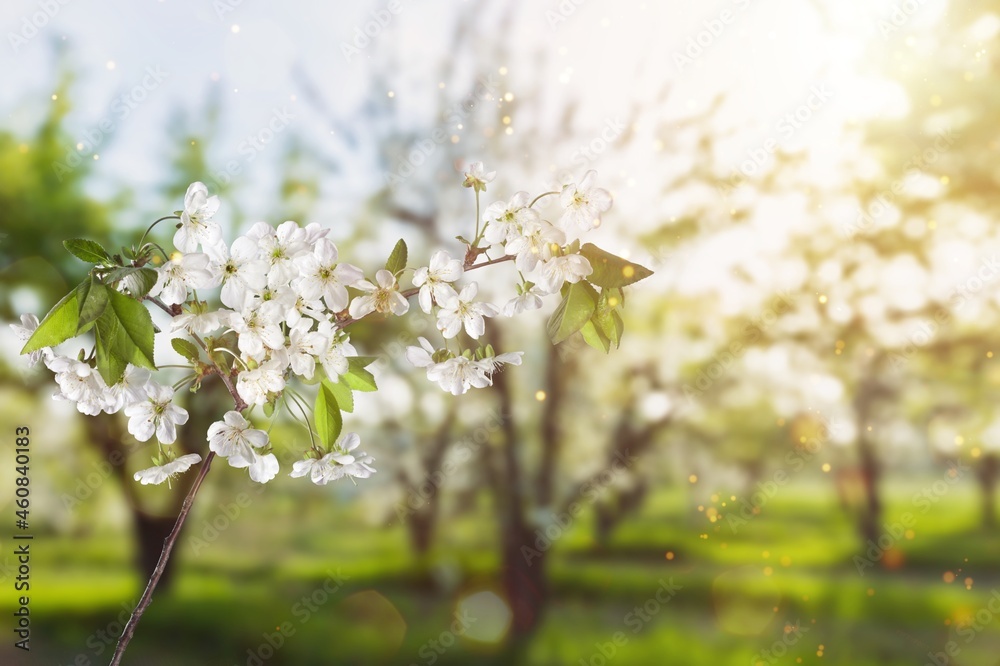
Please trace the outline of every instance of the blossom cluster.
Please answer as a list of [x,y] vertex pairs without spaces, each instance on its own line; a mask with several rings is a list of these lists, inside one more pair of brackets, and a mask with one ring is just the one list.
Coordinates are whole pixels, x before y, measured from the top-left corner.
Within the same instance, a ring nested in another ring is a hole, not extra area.
[[[177,439],[177,426],[187,423],[189,415],[185,409],[173,403],[174,389],[153,380],[149,370],[129,365],[119,383],[108,386],[98,371],[87,362],[56,354],[51,348],[42,348],[29,357],[29,365],[35,365],[40,359],[53,374],[58,390],[53,394],[54,399],[74,402],[80,413],[92,416],[102,413],[112,414],[123,412],[128,418],[128,431],[140,442],[148,441],[155,435],[159,444],[171,444]],[[158,458],[156,467],[137,472],[134,479],[144,484],[158,484],[182,472],[201,461],[201,455],[189,454],[175,458],[168,450]],[[40,323],[35,315],[21,315],[21,325],[10,325],[19,340],[27,341]]]
[[[171,314],[170,332],[196,341],[189,358],[198,380],[214,371],[230,385],[238,407],[210,426],[206,435],[211,451],[262,484],[274,478],[280,469],[266,432],[253,427],[247,416],[258,406],[271,411],[289,398],[301,411],[312,445],[290,473],[321,485],[343,477],[366,478],[374,472],[372,457],[358,450],[361,438],[355,433],[340,434],[340,427],[318,444],[293,384],[340,383],[355,371],[358,352],[349,339],[348,326],[367,315],[403,316],[415,294],[420,310],[434,317],[443,345],[437,349],[425,338],[406,350],[406,358],[444,390],[455,395],[491,385],[493,374],[505,364],[520,365],[522,352],[495,353],[490,346],[452,351],[447,346],[462,334],[475,341],[485,334],[486,319],[541,308],[542,298],[587,278],[594,269],[572,241],[598,225],[611,204],[610,193],[595,186],[592,171],[579,182],[533,199],[525,191],[486,207],[463,259],[454,258],[442,249],[432,253],[426,266],[406,268],[406,248],[369,279],[361,268],[343,260],[326,227],[287,221],[276,226],[260,221],[228,245],[215,216],[221,204],[201,182],[189,186],[173,237],[174,252],[168,254],[158,246],[164,261],[155,267],[155,281],[142,296]],[[46,348],[34,351],[29,363],[43,358],[58,384],[57,398],[73,401],[82,414],[125,412],[129,432],[141,442],[155,437],[162,447],[153,467],[134,474],[141,483],[161,483],[202,460],[196,453],[179,457],[163,447],[176,441],[176,427],[188,421],[188,412],[173,402],[175,390],[195,380],[183,381],[173,387],[156,383],[148,369],[129,364],[118,382],[108,387],[91,356],[72,359]],[[503,261],[513,261],[520,279],[514,296],[501,307],[480,299],[476,281],[461,283],[469,271]],[[494,176],[476,162],[465,174],[465,185],[475,190],[477,200]],[[534,203],[548,195],[558,196],[560,211],[555,223],[544,219]],[[27,341],[40,322],[28,314],[14,330]],[[148,263],[141,250],[130,265],[120,264],[119,270],[149,270]],[[224,370],[212,358],[223,352],[237,364]],[[230,346],[214,343],[232,333],[236,343]],[[399,283],[409,271],[412,288],[404,290]],[[199,362],[202,349],[210,363]],[[215,300],[208,290],[219,290]]]

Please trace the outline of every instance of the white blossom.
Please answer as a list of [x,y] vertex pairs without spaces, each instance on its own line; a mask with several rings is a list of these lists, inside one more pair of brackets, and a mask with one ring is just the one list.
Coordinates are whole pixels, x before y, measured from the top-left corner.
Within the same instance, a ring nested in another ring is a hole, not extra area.
[[249,404],[264,404],[268,399],[268,394],[282,391],[285,386],[284,371],[287,366],[287,355],[283,358],[277,357],[264,362],[255,369],[239,372],[236,389],[241,398]]
[[279,320],[268,316],[268,309],[260,307],[256,309],[232,313],[229,318],[229,325],[238,335],[238,347],[241,352],[251,358],[258,360],[262,358],[266,348],[271,349],[278,349],[284,347],[285,337],[280,327]]
[[[30,314],[24,314],[20,316],[21,324],[10,324],[10,327],[19,341],[25,344],[37,328],[39,323],[37,316]],[[28,356],[28,367],[33,367],[42,358],[51,354],[51,349],[46,347],[31,352]]]
[[483,236],[489,245],[505,244],[510,239],[520,234],[522,228],[539,220],[539,213],[534,209],[529,207],[530,196],[527,192],[521,191],[514,194],[509,202],[497,201],[486,208],[482,217],[486,225]]
[[399,291],[395,276],[389,270],[381,269],[376,274],[377,286],[365,280],[360,281],[354,285],[357,289],[368,292],[366,295],[355,298],[350,304],[349,312],[352,318],[358,319],[376,311],[385,314],[403,315],[409,310],[409,302]]
[[239,454],[234,454],[228,460],[231,466],[235,468],[248,468],[250,479],[259,483],[266,483],[274,478],[277,474],[279,470],[279,464],[276,456],[272,453],[262,454],[255,450],[251,450],[249,458]]
[[503,314],[508,317],[512,317],[523,312],[541,308],[542,303],[541,293],[534,284],[517,296],[508,301],[503,307]]
[[207,435],[210,450],[214,452],[221,457],[227,458],[233,455],[240,454],[247,458],[251,457],[252,449],[266,446],[268,442],[268,436],[264,431],[252,428],[251,424],[237,411],[231,410],[225,414],[223,420],[215,422],[208,428]]
[[106,389],[104,410],[110,414],[116,413],[124,408],[145,400],[147,396],[147,386],[152,375],[149,370],[128,364],[120,381]]
[[176,441],[176,426],[187,423],[189,416],[186,410],[171,403],[174,393],[173,388],[150,381],[146,384],[147,399],[125,407],[124,414],[129,417],[128,430],[137,440],[143,442],[147,441],[155,434],[159,442],[167,444]]
[[325,485],[330,481],[345,477],[367,478],[377,471],[371,466],[375,459],[362,452],[354,453],[360,444],[360,437],[355,433],[345,433],[334,446],[332,451],[319,458],[310,458],[294,462],[290,476],[297,478],[308,475],[313,483],[320,485]]
[[463,185],[469,188],[473,188],[478,191],[485,191],[487,184],[495,179],[496,171],[486,172],[482,162],[478,162],[471,163],[465,172]]
[[104,411],[107,406],[107,386],[97,370],[86,363],[65,357],[59,356],[53,356],[45,359],[45,364],[55,375],[55,381],[60,390],[52,396],[57,399],[70,401],[75,403],[78,411],[87,415],[94,416]]
[[524,352],[508,352],[494,356],[488,356],[476,362],[483,368],[487,375],[491,377],[494,372],[501,370],[503,365],[511,365],[518,366],[522,364],[522,359]]
[[593,270],[587,258],[577,254],[570,254],[551,258],[542,265],[541,273],[537,280],[539,287],[547,293],[554,293],[559,291],[565,283],[576,283],[590,275]]
[[427,368],[434,364],[433,355],[437,352],[425,337],[418,337],[419,346],[408,346],[405,351],[405,357],[411,364],[418,368]]
[[200,182],[195,182],[189,186],[185,195],[184,208],[181,214],[181,225],[174,235],[174,245],[179,251],[187,253],[195,251],[199,244],[204,248],[216,245],[222,237],[220,224],[210,221],[219,208],[220,204],[218,196],[208,196],[207,186]]
[[200,455],[196,454],[187,454],[167,463],[136,472],[133,479],[140,482],[144,485],[158,484],[188,470],[193,465],[199,463],[202,459]]
[[220,298],[223,304],[233,309],[242,309],[248,297],[264,289],[267,283],[267,263],[257,258],[257,246],[252,239],[245,237],[238,237],[230,250],[223,241],[206,249],[212,261],[210,268],[216,279],[222,286]]
[[222,325],[223,320],[227,320],[233,311],[227,310],[204,312],[200,311],[201,305],[197,305],[193,310],[183,312],[179,315],[173,316],[170,329],[174,332],[182,330],[203,336],[208,335],[219,329]]
[[539,261],[547,261],[566,241],[566,236],[564,232],[547,221],[537,220],[523,226],[520,233],[510,238],[505,247],[505,254],[515,256],[515,264],[520,271],[527,272],[534,270]]
[[466,331],[472,338],[477,339],[484,333],[485,329],[484,317],[493,317],[499,314],[499,310],[491,304],[473,302],[478,293],[478,283],[472,282],[464,287],[459,294],[449,295],[440,302],[441,309],[438,315],[437,328],[441,331],[445,338],[454,338],[460,331],[464,325]]
[[258,223],[251,232],[257,229],[260,234],[258,241],[261,257],[269,264],[268,277],[268,285],[272,287],[284,286],[289,284],[292,279],[298,276],[299,272],[294,263],[295,258],[311,251],[311,246],[306,243],[307,232],[293,221],[285,221],[275,229],[265,223]]
[[302,255],[293,261],[301,275],[296,284],[299,294],[308,301],[323,298],[331,311],[339,312],[347,308],[349,296],[346,288],[363,279],[363,273],[360,268],[347,263],[338,263],[338,251],[334,243],[324,238],[317,241],[312,253]]
[[586,173],[579,184],[569,184],[563,187],[560,197],[560,203],[565,210],[559,221],[560,226],[567,231],[574,228],[582,232],[589,231],[601,224],[601,214],[609,210],[612,204],[612,197],[608,191],[594,186],[593,183],[596,178],[596,171],[591,170]]
[[317,356],[328,378],[335,382],[339,382],[339,376],[347,373],[349,369],[348,357],[357,355],[357,350],[351,345],[347,336],[341,337],[329,322],[322,322],[318,329],[318,333],[324,337],[325,343]]
[[455,293],[453,287],[449,284],[459,279],[463,273],[462,261],[452,258],[443,250],[437,250],[430,258],[429,266],[417,268],[413,276],[413,285],[419,287],[418,298],[419,305],[425,313],[430,314],[432,309],[432,300],[440,302],[441,298]]
[[315,370],[316,356],[329,351],[330,344],[328,338],[317,331],[311,331],[311,321],[302,318],[290,331],[287,349],[291,368],[293,373],[308,380],[312,378]]
[[215,277],[209,269],[210,258],[206,253],[193,252],[187,254],[175,253],[172,258],[157,270],[157,280],[150,292],[150,296],[159,297],[166,305],[183,304],[187,299],[189,290],[215,286]]
[[483,388],[491,384],[485,368],[480,364],[464,356],[458,356],[430,366],[427,370],[427,378],[436,383],[444,390],[456,395],[464,394],[470,388]]
[[278,466],[276,457],[272,453],[262,454],[256,450],[268,446],[269,442],[268,436],[264,431],[252,428],[251,424],[238,412],[234,410],[226,413],[223,420],[212,424],[207,431],[210,449],[221,457],[227,458],[230,465],[236,468],[248,468],[252,480],[262,483],[269,481],[277,474]]
[[317,485],[325,485],[331,480],[331,476],[333,469],[336,465],[333,459],[333,454],[327,454],[320,458],[312,458],[296,461],[290,474],[291,477],[300,478],[309,474],[311,481]]

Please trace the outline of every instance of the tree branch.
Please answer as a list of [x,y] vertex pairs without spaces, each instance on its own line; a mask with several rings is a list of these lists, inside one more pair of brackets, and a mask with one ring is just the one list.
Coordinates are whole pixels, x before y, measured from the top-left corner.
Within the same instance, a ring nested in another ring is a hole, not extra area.
[[[216,453],[209,452],[202,465],[195,481],[185,498],[173,528],[165,540],[163,549],[142,596],[124,628],[109,666],[120,666],[124,653],[134,634],[137,624],[151,602],[153,593],[163,574],[177,538],[189,514],[196,496],[210,468]],[[241,411],[248,406],[236,391],[230,376],[217,365],[200,337],[192,333],[193,337],[207,354],[209,361],[216,370],[233,399],[237,411]],[[176,314],[158,298],[147,298],[153,303],[170,314]]]

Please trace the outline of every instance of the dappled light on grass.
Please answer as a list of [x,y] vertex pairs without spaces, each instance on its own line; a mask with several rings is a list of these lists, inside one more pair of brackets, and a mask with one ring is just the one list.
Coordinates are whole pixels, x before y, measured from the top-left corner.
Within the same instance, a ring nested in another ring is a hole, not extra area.
[[[712,583],[713,599],[717,623],[720,629],[726,632],[742,636],[752,636],[762,634],[778,614],[782,595],[775,581],[763,573],[761,566],[748,565],[720,574]],[[733,594],[736,589],[742,590],[744,594]]]

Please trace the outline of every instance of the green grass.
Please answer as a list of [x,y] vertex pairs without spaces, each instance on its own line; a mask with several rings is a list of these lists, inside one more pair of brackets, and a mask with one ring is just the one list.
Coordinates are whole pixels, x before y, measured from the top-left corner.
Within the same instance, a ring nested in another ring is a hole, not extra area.
[[[899,555],[859,574],[852,560],[860,546],[853,524],[828,495],[808,485],[786,487],[735,535],[724,520],[713,524],[674,488],[654,496],[642,514],[621,527],[608,548],[596,549],[587,516],[556,542],[549,566],[553,599],[536,637],[517,664],[600,664],[604,653],[615,653],[609,664],[748,665],[763,650],[793,642],[776,664],[919,665],[955,637],[957,619],[983,609],[993,590],[1000,588],[1000,535],[979,530],[972,489],[957,487],[925,513],[915,512],[911,496],[920,483],[890,487],[885,522],[892,523],[908,511],[916,514],[912,538],[897,543]],[[427,643],[449,629],[458,600],[481,590],[497,589],[497,560],[489,515],[471,515],[449,520],[432,556],[418,567],[402,529],[366,527],[348,507],[303,513],[301,520],[287,519],[287,505],[262,500],[252,508],[261,515],[239,520],[198,556],[181,539],[178,578],[170,594],[158,596],[142,621],[127,664],[242,664],[282,622],[295,632],[266,664],[429,664],[503,663],[496,644],[460,638],[441,654]],[[132,545],[123,534],[91,533],[81,540],[61,535],[36,542],[32,604],[35,631],[30,662],[0,647],[0,664],[69,664],[78,654],[93,664],[108,663],[108,643],[99,637],[140,593],[142,583],[130,568]],[[992,621],[962,648],[959,664],[987,664],[1000,632],[1000,620]],[[328,569],[344,573],[347,583],[307,614],[301,601],[319,590]],[[682,586],[675,597],[663,606],[653,601],[662,579]],[[659,611],[642,619],[635,610],[647,604]],[[795,642],[785,628],[796,625],[805,629]],[[500,620],[487,616],[480,625],[486,632]],[[13,598],[4,594],[0,611],[7,613]],[[943,577],[949,570],[958,577],[949,584]]]

